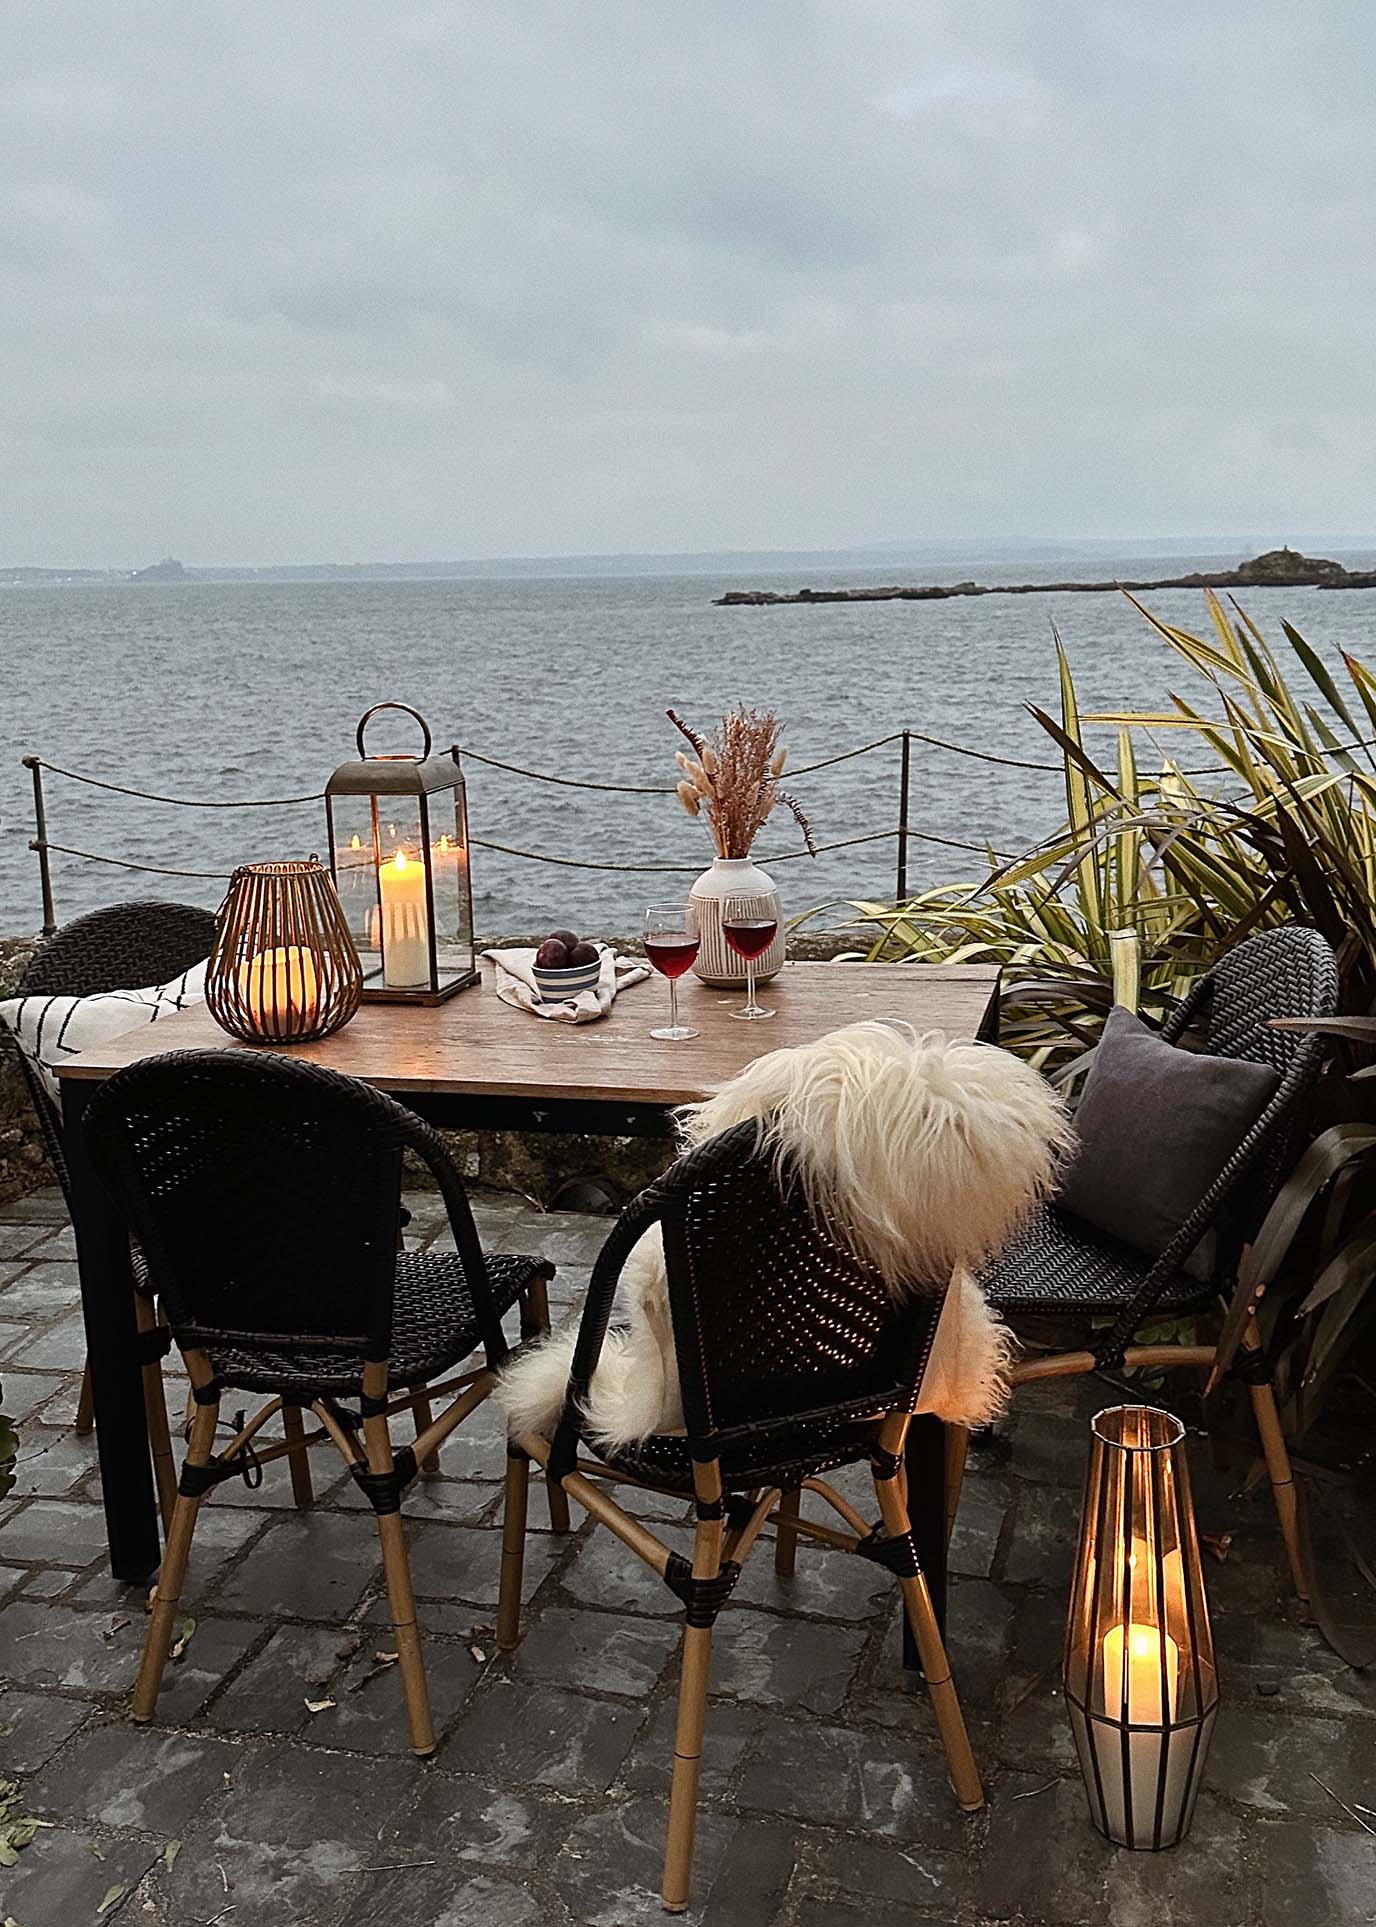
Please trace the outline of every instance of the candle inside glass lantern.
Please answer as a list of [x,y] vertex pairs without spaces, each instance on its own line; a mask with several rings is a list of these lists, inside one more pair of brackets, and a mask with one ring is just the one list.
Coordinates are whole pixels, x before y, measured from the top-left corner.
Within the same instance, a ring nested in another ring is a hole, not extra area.
[[403,847],[396,850],[394,856],[380,866],[379,877],[384,983],[391,988],[413,988],[427,984],[430,974],[429,933],[424,866],[409,859]]

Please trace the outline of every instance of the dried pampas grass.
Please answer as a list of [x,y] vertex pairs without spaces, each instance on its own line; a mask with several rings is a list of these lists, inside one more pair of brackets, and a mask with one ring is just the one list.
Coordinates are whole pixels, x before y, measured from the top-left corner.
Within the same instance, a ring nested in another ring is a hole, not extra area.
[[755,839],[777,803],[788,809],[801,829],[808,851],[816,855],[810,823],[795,798],[777,786],[787,761],[787,750],[778,742],[781,726],[776,712],[741,707],[721,717],[713,738],[705,739],[672,709],[666,713],[692,746],[693,756],[677,751],[675,760],[683,775],[675,790],[688,815],[706,817],[719,856],[726,858],[747,858]]

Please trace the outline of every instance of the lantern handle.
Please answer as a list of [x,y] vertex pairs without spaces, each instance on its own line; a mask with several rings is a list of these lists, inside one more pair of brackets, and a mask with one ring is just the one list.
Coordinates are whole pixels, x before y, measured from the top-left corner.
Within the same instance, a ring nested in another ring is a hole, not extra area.
[[420,726],[424,739],[422,752],[418,760],[423,761],[430,756],[432,745],[431,731],[424,717],[410,705],[396,701],[385,701],[374,705],[365,712],[358,725],[356,739],[360,757],[367,758],[364,740],[366,726],[373,717],[385,710],[398,710],[412,717]]

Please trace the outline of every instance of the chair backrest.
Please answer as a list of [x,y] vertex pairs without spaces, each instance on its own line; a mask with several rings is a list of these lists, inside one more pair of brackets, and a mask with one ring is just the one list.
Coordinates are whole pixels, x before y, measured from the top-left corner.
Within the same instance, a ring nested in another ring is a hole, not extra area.
[[214,914],[196,906],[148,900],[106,907],[72,920],[44,942],[29,961],[19,981],[18,994],[83,996],[166,983],[209,955],[217,932]]
[[897,1305],[879,1272],[855,1255],[838,1229],[810,1211],[801,1186],[759,1149],[755,1124],[737,1126],[679,1160],[653,1189],[660,1200],[669,1296],[686,1423],[691,1439],[768,1432],[815,1416],[914,1408],[944,1296],[944,1284],[921,1290]]
[[[210,954],[217,929],[214,914],[196,906],[142,900],[93,911],[66,924],[36,950],[18,980],[17,996],[84,996],[167,983]],[[60,1115],[44,1085],[21,1055],[21,1062],[55,1174],[70,1204],[70,1186],[62,1143]]]
[[1266,1064],[1284,1076],[1320,1060],[1325,1046],[1305,1034],[1271,1029],[1270,1019],[1282,1017],[1326,1017],[1336,1013],[1340,994],[1337,961],[1327,940],[1315,930],[1294,925],[1256,933],[1229,952],[1207,973],[1210,987],[1207,1010],[1206,1046],[1210,1054]]
[[384,1359],[390,1344],[403,1148],[416,1148],[439,1179],[485,1338],[495,1332],[485,1268],[460,1177],[434,1133],[385,1094],[312,1064],[265,1053],[229,1050],[173,1053],[140,1061],[111,1078],[91,1101],[83,1118],[88,1154],[136,1233],[179,1344],[213,1347],[217,1340],[244,1350],[339,1349]]
[[1203,1042],[1208,1054],[1267,1065],[1279,1073],[1280,1116],[1240,1192],[1231,1200],[1227,1216],[1249,1233],[1264,1212],[1290,1165],[1301,1114],[1301,1102],[1320,1076],[1327,1048],[1321,1037],[1271,1028],[1271,1018],[1323,1018],[1337,1013],[1340,995],[1338,967],[1332,947],[1319,932],[1301,925],[1260,931],[1232,949],[1210,969],[1162,1029],[1169,1041],[1177,1042],[1202,1010],[1204,1019]]

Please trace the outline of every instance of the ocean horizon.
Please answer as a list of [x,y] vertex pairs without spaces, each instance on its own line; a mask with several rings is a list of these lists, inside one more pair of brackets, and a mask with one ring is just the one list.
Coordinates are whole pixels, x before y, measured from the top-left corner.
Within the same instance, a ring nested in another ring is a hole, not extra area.
[[[7,667],[0,707],[9,754],[0,776],[0,925],[7,934],[38,929],[41,908],[26,753],[125,787],[202,800],[200,810],[145,803],[49,776],[47,790],[50,841],[156,868],[217,874],[174,878],[53,854],[57,920],[140,894],[216,905],[237,862],[324,850],[323,805],[229,811],[210,804],[318,792],[333,766],[352,755],[357,717],[375,701],[405,700],[428,716],[437,743],[465,749],[474,837],[566,862],[679,866],[683,874],[580,869],[477,848],[472,869],[479,930],[489,935],[572,922],[602,934],[637,930],[644,905],[707,866],[711,844],[671,797],[574,790],[492,769],[477,756],[601,784],[671,785],[679,737],[663,713],[671,705],[703,728],[739,701],[778,709],[795,770],[908,727],[991,756],[1056,765],[1056,749],[1026,709],[1058,703],[1053,630],[1068,649],[1085,709],[1163,708],[1193,677],[1121,594],[1050,593],[980,600],[721,609],[713,601],[746,573],[739,558],[731,569],[328,580],[15,585],[0,600],[0,637]],[[1057,769],[1022,769],[917,743],[913,747],[909,881],[914,889],[982,875],[984,846],[1018,852],[1055,825],[1065,807]],[[893,839],[794,860],[799,835],[781,810],[759,841],[791,917],[814,905],[893,896]],[[896,745],[795,779],[820,846],[894,829],[898,817],[899,751]],[[1326,656],[1344,648],[1376,661],[1376,591],[1256,588],[1241,599],[1265,631],[1288,619]],[[1232,566],[1248,551],[1127,547],[1115,556],[1081,545],[1036,560],[1018,553],[1019,580],[1064,579],[1066,561],[1083,556],[1104,579],[1132,573]],[[848,568],[760,566],[750,586],[858,586],[895,580],[888,551]],[[992,551],[902,568],[904,581],[994,581]],[[1151,598],[1162,618],[1199,633],[1209,626],[1202,593],[1172,589]],[[1324,550],[1353,568],[1374,566],[1371,550]],[[402,725],[386,747],[410,747]]]

